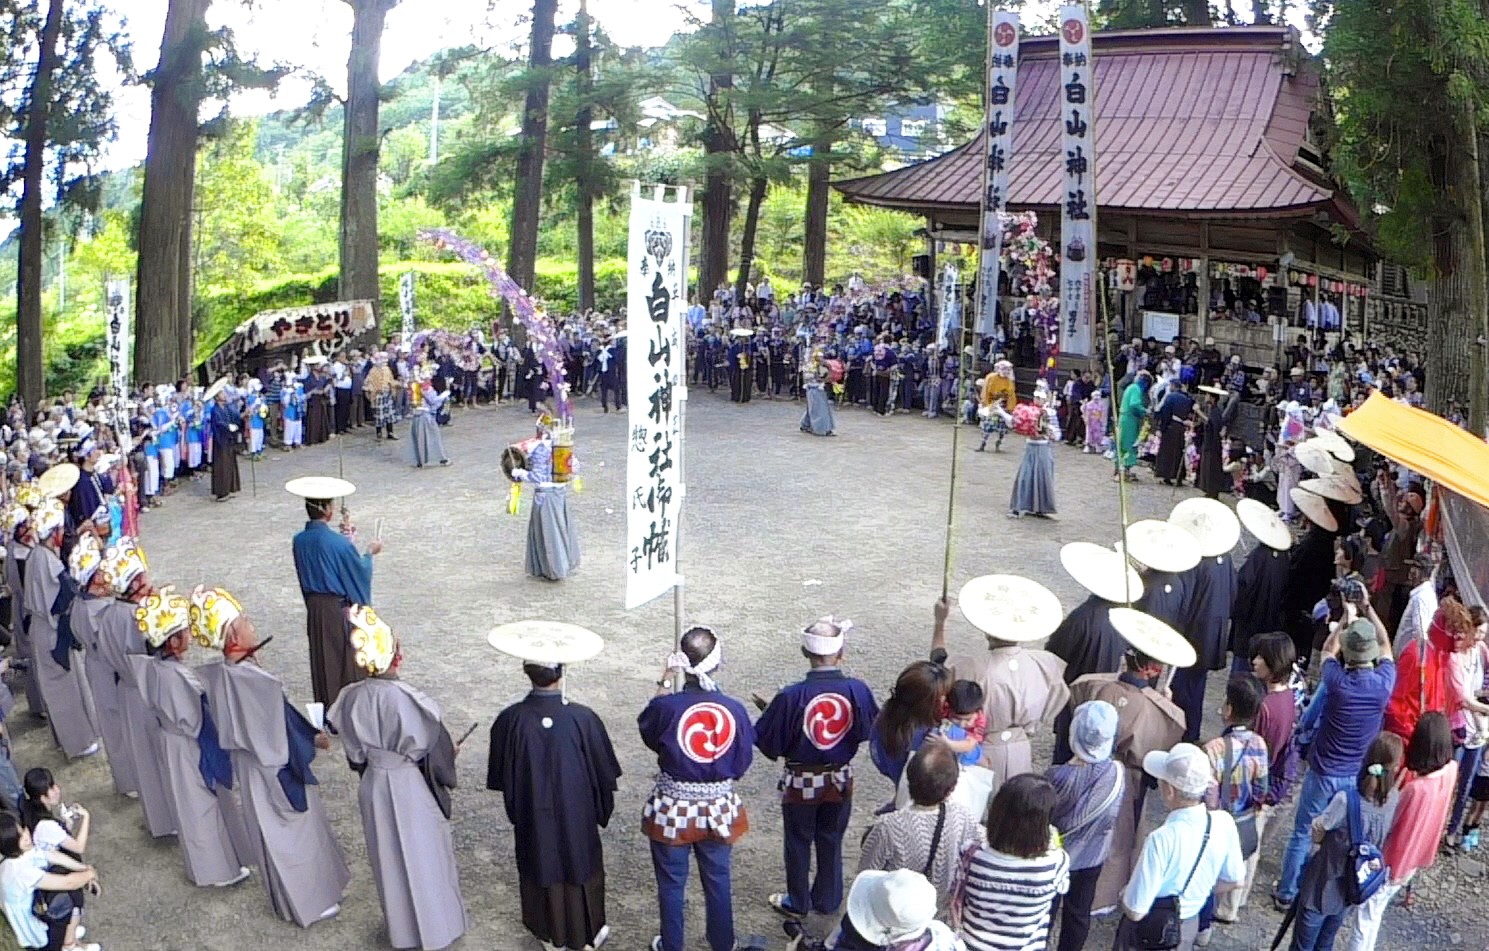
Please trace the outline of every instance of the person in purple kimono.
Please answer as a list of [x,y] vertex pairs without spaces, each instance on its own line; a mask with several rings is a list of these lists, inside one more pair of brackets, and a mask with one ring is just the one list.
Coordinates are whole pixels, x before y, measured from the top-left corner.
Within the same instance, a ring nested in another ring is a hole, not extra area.
[[[798,919],[811,912],[829,914],[837,910],[843,900],[842,841],[851,814],[853,775],[851,762],[862,743],[868,740],[879,709],[870,688],[863,681],[846,676],[841,668],[846,636],[853,622],[827,616],[802,631],[802,651],[811,666],[804,679],[781,690],[771,701],[756,725],[756,748],[770,760],[784,759],[784,771],[779,783],[785,840],[787,892],[769,895],[769,904],[778,914]],[[808,889],[813,843],[817,849],[817,876]]]
[[[755,732],[744,705],[722,692],[712,676],[721,663],[721,645],[713,630],[695,626],[683,636],[679,652],[669,655],[656,694],[637,718],[642,741],[658,755],[658,780],[643,809],[643,830],[650,840],[662,930],[650,943],[650,951],[684,951],[684,900],[690,855],[696,855],[705,898],[707,943],[711,951],[733,951],[735,944],[730,865],[733,844],[748,831],[748,816],[734,785],[751,765]],[[683,690],[672,692],[672,678],[679,671],[685,676]]]

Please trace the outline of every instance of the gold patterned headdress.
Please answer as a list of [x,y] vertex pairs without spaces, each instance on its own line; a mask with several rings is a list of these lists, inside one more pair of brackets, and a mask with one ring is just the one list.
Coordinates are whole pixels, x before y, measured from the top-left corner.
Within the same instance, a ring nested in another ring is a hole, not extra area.
[[148,570],[148,562],[136,539],[123,535],[104,551],[101,564],[98,570],[105,576],[115,597],[123,598],[128,592],[130,587],[139,576]]
[[32,517],[28,507],[18,502],[12,502],[0,515],[0,527],[7,536],[11,536]]
[[232,595],[220,588],[199,588],[193,592],[190,601],[190,619],[193,637],[199,645],[209,649],[221,649],[225,643],[227,627],[243,614],[242,606]]
[[172,636],[187,629],[191,622],[191,603],[183,596],[175,594],[171,586],[167,586],[151,594],[136,610],[136,621],[147,643],[153,648],[159,648]]
[[68,558],[68,568],[74,580],[81,586],[86,587],[100,567],[103,559],[103,551],[102,544],[95,535],[88,533],[80,533]]
[[347,617],[350,624],[349,639],[355,653],[355,663],[374,676],[385,673],[391,666],[397,653],[398,643],[388,624],[370,606],[354,605],[347,609]]
[[26,483],[18,487],[15,491],[15,501],[25,506],[29,509],[33,509],[45,499],[39,487],[32,483]]
[[66,511],[62,502],[52,498],[46,498],[33,509],[33,520],[38,539],[45,539],[64,526],[66,518]]

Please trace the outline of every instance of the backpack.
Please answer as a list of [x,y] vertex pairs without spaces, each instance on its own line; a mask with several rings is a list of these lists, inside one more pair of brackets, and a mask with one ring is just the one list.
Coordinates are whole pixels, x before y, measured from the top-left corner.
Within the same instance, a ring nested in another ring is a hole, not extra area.
[[1381,851],[1366,837],[1360,813],[1359,792],[1352,787],[1348,791],[1347,803],[1350,843],[1346,855],[1345,877],[1343,890],[1346,901],[1352,905],[1360,905],[1370,899],[1388,879],[1389,871]]

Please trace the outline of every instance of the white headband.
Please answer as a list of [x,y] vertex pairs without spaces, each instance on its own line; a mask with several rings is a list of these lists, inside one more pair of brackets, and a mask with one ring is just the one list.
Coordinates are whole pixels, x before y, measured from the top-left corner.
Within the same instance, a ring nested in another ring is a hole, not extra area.
[[[802,630],[803,646],[809,653],[820,656],[831,656],[842,650],[846,634],[853,628],[853,622],[848,619],[837,620],[831,615],[826,615],[814,624]],[[813,634],[811,629],[818,624],[826,624],[834,626],[837,631],[836,635]]]
[[680,651],[669,654],[666,664],[669,670],[681,670],[686,674],[694,676],[701,687],[709,691],[718,690],[718,685],[708,674],[718,668],[721,662],[721,642],[716,640],[715,646],[709,654],[695,665],[691,665],[688,656]]

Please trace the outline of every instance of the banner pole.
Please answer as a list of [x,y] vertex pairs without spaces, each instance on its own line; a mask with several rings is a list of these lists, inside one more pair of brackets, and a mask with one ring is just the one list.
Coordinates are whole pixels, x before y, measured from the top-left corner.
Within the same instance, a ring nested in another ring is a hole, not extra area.
[[[943,566],[941,601],[948,598],[953,564],[954,530],[957,484],[959,472],[959,450],[963,416],[961,403],[965,386],[968,360],[965,352],[967,333],[964,309],[957,322],[955,348],[958,359],[958,371],[956,389],[952,399],[954,416]],[[992,172],[986,159],[982,162],[982,176],[978,223],[978,251],[977,292],[974,304],[974,330],[981,327],[988,298],[996,299],[997,286],[987,287],[987,272],[984,259],[989,252],[998,253],[997,248],[989,249],[986,237],[989,210],[988,188]],[[983,86],[984,98],[983,129],[985,154],[991,143],[985,139],[991,136],[989,117],[992,109],[993,53],[993,32],[996,8],[990,0],[986,5],[987,13],[984,81]],[[995,224],[1001,236],[1001,220]]]

